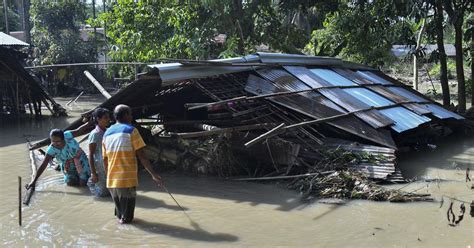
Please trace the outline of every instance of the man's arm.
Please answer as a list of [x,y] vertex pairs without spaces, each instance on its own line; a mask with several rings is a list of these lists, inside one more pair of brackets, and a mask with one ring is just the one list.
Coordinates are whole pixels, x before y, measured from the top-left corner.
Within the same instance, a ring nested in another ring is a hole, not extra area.
[[161,186],[162,184],[162,180],[161,178],[154,170],[146,156],[142,147],[141,149],[137,150],[136,153],[139,159],[142,164],[152,177],[155,182],[157,182],[157,184]]

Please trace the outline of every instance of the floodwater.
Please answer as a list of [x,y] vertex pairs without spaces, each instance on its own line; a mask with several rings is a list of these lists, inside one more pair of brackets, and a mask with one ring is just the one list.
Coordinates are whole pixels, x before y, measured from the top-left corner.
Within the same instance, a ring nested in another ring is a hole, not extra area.
[[[169,190],[184,208],[194,223],[191,223],[167,193],[153,185],[148,174],[141,172],[134,223],[129,225],[119,225],[113,214],[114,204],[110,199],[100,200],[94,199],[85,188],[66,187],[62,182],[62,176],[50,169],[44,172],[37,185],[37,191],[33,197],[30,206],[23,208],[23,227],[18,227],[18,185],[17,176],[22,176],[24,184],[30,180],[30,164],[24,136],[37,140],[42,139],[52,127],[63,127],[75,118],[46,118],[40,121],[26,120],[1,120],[0,140],[0,234],[2,247],[35,246],[117,246],[126,247],[135,245],[155,247],[159,246],[188,247],[234,246],[253,247],[474,247],[473,218],[469,215],[470,207],[467,203],[464,219],[458,226],[452,227],[448,225],[446,214],[450,201],[449,197],[468,202],[474,199],[472,182],[465,183],[465,168],[474,169],[474,137],[452,138],[433,151],[408,154],[401,162],[402,171],[411,177],[417,176],[420,180],[414,183],[388,186],[405,190],[433,194],[436,202],[397,203],[362,201],[319,201],[308,204],[300,202],[298,194],[279,185],[236,182],[204,177],[192,177],[170,174],[162,175]],[[97,103],[83,96],[80,104],[72,106],[72,115],[76,115]],[[458,214],[461,201],[455,201],[453,211]]]

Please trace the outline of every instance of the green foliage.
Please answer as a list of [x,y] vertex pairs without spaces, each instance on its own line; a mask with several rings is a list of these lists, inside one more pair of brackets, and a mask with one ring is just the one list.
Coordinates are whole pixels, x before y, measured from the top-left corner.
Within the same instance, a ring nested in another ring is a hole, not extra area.
[[[8,14],[9,31],[16,31],[21,30],[21,26],[20,15],[11,8],[9,6],[7,16]],[[3,3],[0,7],[0,31],[2,32],[6,32],[5,20],[4,16],[4,12]]]
[[334,56],[338,56],[353,61],[376,66],[382,66],[391,57],[390,50],[392,44],[415,44],[414,34],[410,23],[407,18],[402,18],[399,16],[408,16],[409,4],[405,1],[393,1],[377,1],[367,2],[363,1],[345,5],[342,5],[338,11],[328,15],[323,24],[323,28],[314,30],[311,36],[311,40],[305,48],[305,52],[315,55]]
[[98,25],[105,24],[107,28],[107,37],[112,40],[113,46],[109,54],[114,61],[151,61],[162,57],[179,58],[204,58],[207,53],[209,30],[199,25],[196,5],[189,5],[185,7],[180,6],[173,1],[159,1],[162,3],[117,1],[107,13],[100,15],[98,22],[91,24]]
[[[456,65],[454,61],[450,60],[448,60],[447,63],[447,73],[448,79],[455,79],[456,71]],[[441,64],[437,63],[430,69],[429,73],[431,76],[437,79],[441,78],[440,77],[440,65]]]
[[82,41],[80,37],[80,25],[85,21],[85,5],[81,2],[62,0],[64,1],[48,1],[34,0],[32,2],[31,11],[33,22],[32,34],[34,47],[35,62],[39,64],[52,64],[76,62],[88,62],[95,61],[97,56],[96,43]]
[[[107,28],[107,36],[113,45],[109,54],[112,59],[120,61],[149,61],[163,57],[176,58],[206,59],[219,57],[223,58],[236,56],[255,52],[255,47],[262,44],[267,45],[273,50],[277,50],[285,52],[301,53],[300,49],[308,42],[309,35],[292,23],[284,23],[285,16],[272,1],[243,1],[238,5],[238,1],[224,0],[188,1],[184,4],[179,4],[183,1],[163,1],[158,3],[122,1],[118,1],[111,6],[111,11],[102,14],[97,22],[90,22],[98,27],[105,24]],[[216,44],[212,39],[219,34],[225,34],[227,38],[223,44]]]

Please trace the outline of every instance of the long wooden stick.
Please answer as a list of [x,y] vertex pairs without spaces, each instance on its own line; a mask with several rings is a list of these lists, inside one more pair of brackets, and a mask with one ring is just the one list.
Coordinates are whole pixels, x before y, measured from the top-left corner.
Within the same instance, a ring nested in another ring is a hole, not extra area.
[[22,226],[22,179],[19,175],[18,178],[18,210],[19,222],[19,226]]
[[254,139],[250,140],[249,142],[245,143],[245,147],[247,147],[247,148],[260,141],[267,138],[278,134],[279,132],[285,125],[286,124],[282,123],[281,124],[277,126],[269,131],[259,136]]
[[[30,151],[29,151],[31,166],[32,172],[31,177],[33,180],[36,174],[37,167],[36,165],[34,151],[32,150]],[[23,199],[23,203],[24,205],[28,205],[35,190],[35,185],[34,185],[28,189]]]
[[325,172],[318,173],[320,172],[314,173],[309,173],[297,175],[285,176],[266,177],[250,178],[244,178],[232,179],[235,181],[252,181],[267,180],[271,180],[288,179],[304,177],[320,175],[324,175],[334,173],[334,171],[325,171]]
[[89,80],[93,83],[100,92],[101,93],[108,99],[110,99],[112,97],[103,87],[93,76],[91,73],[86,70],[85,69],[84,73]]
[[173,138],[180,138],[185,139],[202,137],[215,135],[228,132],[246,131],[251,130],[262,129],[266,127],[270,127],[274,125],[275,124],[267,123],[263,123],[261,124],[254,124],[250,125],[240,126],[225,128],[214,129],[209,131],[204,131],[185,133],[172,133],[171,136]]

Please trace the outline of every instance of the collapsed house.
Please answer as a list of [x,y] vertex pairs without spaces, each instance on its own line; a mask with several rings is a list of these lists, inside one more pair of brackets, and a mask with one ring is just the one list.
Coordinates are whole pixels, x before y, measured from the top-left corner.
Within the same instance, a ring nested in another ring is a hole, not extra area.
[[[463,126],[464,118],[448,110],[409,87],[373,68],[333,58],[271,53],[259,53],[238,58],[206,61],[182,61],[175,63],[150,65],[148,72],[141,74],[137,80],[118,92],[99,106],[112,109],[119,104],[126,104],[132,107],[137,127],[148,125],[149,129],[140,128],[146,142],[151,144],[148,155],[158,161],[171,163],[199,173],[206,173],[224,176],[249,175],[254,177],[271,176],[289,176],[308,172],[308,168],[315,168],[319,172],[337,169],[327,158],[326,154],[353,154],[349,158],[338,162],[341,167],[353,169],[372,179],[394,181],[403,179],[396,167],[396,155],[398,150],[423,146],[451,133],[455,128]],[[77,128],[82,123],[82,118],[71,124],[67,129]],[[32,150],[48,143],[47,139],[32,145]],[[187,155],[202,159],[186,160]]]
[[57,103],[56,103],[42,87],[38,78],[28,72],[23,65],[23,61],[27,56],[17,49],[30,45],[4,33],[0,32],[0,115],[15,115],[27,113],[27,108],[29,114],[37,116],[42,115],[42,104],[50,111],[52,115],[65,115],[65,110]]

